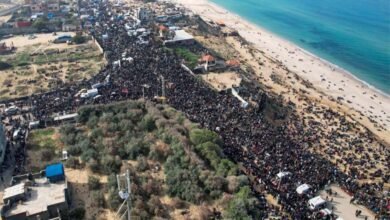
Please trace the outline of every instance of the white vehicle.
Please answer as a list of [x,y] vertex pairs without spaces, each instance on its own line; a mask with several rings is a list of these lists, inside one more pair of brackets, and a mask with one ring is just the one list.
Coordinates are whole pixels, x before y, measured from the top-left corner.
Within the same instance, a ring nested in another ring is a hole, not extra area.
[[310,189],[310,185],[306,184],[303,184],[301,185],[296,188],[296,192],[300,195],[307,193]]
[[87,89],[81,89],[80,91],[76,93],[74,97],[79,97],[82,93],[86,93],[87,91]]
[[16,129],[13,133],[13,139],[17,139],[19,137],[21,130],[19,127],[18,129]]
[[104,84],[102,83],[97,83],[92,85],[92,89],[98,89],[104,86]]
[[17,112],[19,109],[19,108],[15,106],[11,106],[5,109],[5,113],[8,115],[11,115],[17,113]]
[[317,210],[321,208],[326,205],[326,201],[324,199],[323,200],[321,196],[318,196],[313,198],[308,201],[309,207],[312,210]]
[[39,127],[39,125],[40,121],[31,121],[33,122],[29,122],[29,129],[34,129]]
[[86,93],[82,93],[80,97],[84,99],[96,97],[94,96],[98,95],[98,89],[90,89],[92,90],[87,90],[87,91]]

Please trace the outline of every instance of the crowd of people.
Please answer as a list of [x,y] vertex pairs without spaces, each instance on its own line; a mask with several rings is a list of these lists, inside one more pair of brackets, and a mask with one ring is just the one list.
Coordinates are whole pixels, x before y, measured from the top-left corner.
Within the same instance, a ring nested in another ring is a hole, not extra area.
[[[217,132],[222,137],[224,144],[224,153],[230,158],[243,165],[247,174],[256,177],[255,187],[276,197],[283,210],[295,219],[308,219],[313,218],[313,212],[307,205],[308,199],[326,186],[332,183],[338,183],[344,189],[353,195],[355,200],[369,208],[376,213],[380,213],[389,201],[383,194],[383,184],[367,183],[362,185],[358,184],[355,177],[342,172],[333,164],[319,155],[309,151],[309,142],[313,140],[307,136],[303,124],[293,113],[280,116],[282,123],[276,125],[271,122],[269,117],[279,117],[277,113],[268,117],[264,112],[270,102],[277,101],[269,98],[254,85],[250,83],[244,83],[237,89],[246,98],[251,99],[251,105],[247,108],[243,108],[240,101],[232,95],[230,91],[216,92],[203,82],[187,72],[182,66],[183,61],[176,54],[162,46],[153,36],[149,36],[149,44],[137,44],[137,37],[129,37],[124,26],[126,20],[115,18],[115,10],[111,4],[99,2],[94,5],[100,13],[90,31],[104,49],[108,65],[92,78],[45,94],[36,94],[16,101],[12,100],[20,108],[28,109],[23,114],[26,120],[50,121],[53,115],[76,112],[79,107],[86,104],[97,103],[103,104],[121,100],[143,98],[155,101],[162,101],[183,112],[191,120],[200,124],[204,127]],[[104,82],[104,86],[99,88],[100,99],[83,99],[74,96],[83,88],[90,88],[95,84]],[[311,185],[311,193],[301,195],[296,193],[296,187],[304,183]],[[291,173],[287,179],[277,180],[276,174],[282,171]],[[124,55],[134,58],[132,62],[123,62],[119,65],[114,65],[115,61],[122,60]],[[165,99],[155,99],[163,94]],[[275,180],[282,182],[275,184]]]

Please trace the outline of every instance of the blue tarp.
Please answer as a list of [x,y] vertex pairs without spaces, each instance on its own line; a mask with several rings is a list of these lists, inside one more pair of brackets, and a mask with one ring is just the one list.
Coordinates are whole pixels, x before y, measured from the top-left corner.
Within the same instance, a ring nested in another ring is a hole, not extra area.
[[63,164],[61,163],[57,163],[59,164],[54,164],[47,166],[45,170],[46,176],[49,180],[51,182],[53,182],[65,180],[65,176]]

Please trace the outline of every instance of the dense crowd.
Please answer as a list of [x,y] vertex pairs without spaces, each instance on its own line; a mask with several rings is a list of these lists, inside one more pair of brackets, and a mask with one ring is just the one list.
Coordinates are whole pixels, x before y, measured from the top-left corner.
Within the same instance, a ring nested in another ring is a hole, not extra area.
[[[143,98],[156,101],[155,97],[163,94],[162,85],[165,86],[166,103],[184,112],[189,119],[200,124],[204,127],[215,131],[220,134],[224,142],[224,153],[235,161],[243,164],[247,173],[256,177],[256,186],[273,195],[281,205],[283,211],[287,212],[295,219],[306,219],[313,218],[313,213],[308,207],[307,202],[309,198],[331,183],[338,183],[347,191],[353,195],[354,200],[366,206],[376,213],[387,204],[386,197],[379,197],[379,192],[383,192],[383,185],[377,184],[370,184],[358,185],[355,176],[348,176],[327,160],[316,154],[309,152],[308,143],[312,140],[305,132],[304,127],[293,113],[285,117],[282,124],[274,125],[266,117],[264,113],[267,104],[273,100],[264,101],[266,95],[249,83],[245,83],[238,89],[240,93],[252,100],[250,108],[241,108],[241,102],[228,91],[217,92],[211,89],[204,83],[183,69],[181,59],[154,40],[153,36],[149,37],[150,44],[137,44],[137,37],[129,37],[124,27],[125,21],[120,19],[116,19],[110,5],[101,3],[97,6],[100,13],[90,31],[104,49],[109,64],[91,79],[44,94],[36,94],[17,102],[20,108],[29,107],[24,115],[25,119],[50,120],[54,113],[69,113],[77,111],[79,106],[92,103],[108,103],[121,100]],[[100,99],[82,99],[74,96],[82,89],[104,81],[105,85],[99,88]],[[296,187],[303,183],[310,184],[311,192],[305,195],[296,194]],[[282,171],[287,171],[292,174],[280,183],[275,184],[276,174]],[[121,65],[114,65],[115,61],[120,60],[125,56],[134,58],[134,62],[121,62]]]

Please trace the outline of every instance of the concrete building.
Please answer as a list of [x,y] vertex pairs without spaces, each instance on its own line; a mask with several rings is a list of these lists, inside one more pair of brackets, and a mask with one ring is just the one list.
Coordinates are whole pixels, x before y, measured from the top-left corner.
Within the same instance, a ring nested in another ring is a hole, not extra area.
[[183,30],[176,30],[172,31],[173,36],[169,39],[164,41],[164,45],[191,45],[195,43],[195,41],[194,37],[190,34]]
[[48,13],[48,12],[53,13],[58,12],[60,9],[60,1],[58,0],[33,0],[29,1],[30,8],[33,13],[45,12]]
[[6,139],[4,125],[3,127],[1,120],[0,122],[0,164],[1,166],[4,161],[5,155],[7,142]]
[[3,220],[34,220],[38,219],[42,220],[57,219],[61,219],[62,216],[67,216],[69,205],[68,185],[63,170],[62,164],[56,164],[46,167],[46,175],[42,177],[40,173],[32,175],[33,174],[23,175],[25,176],[24,180],[19,183],[5,189],[3,197],[4,206],[2,207],[1,214]]

